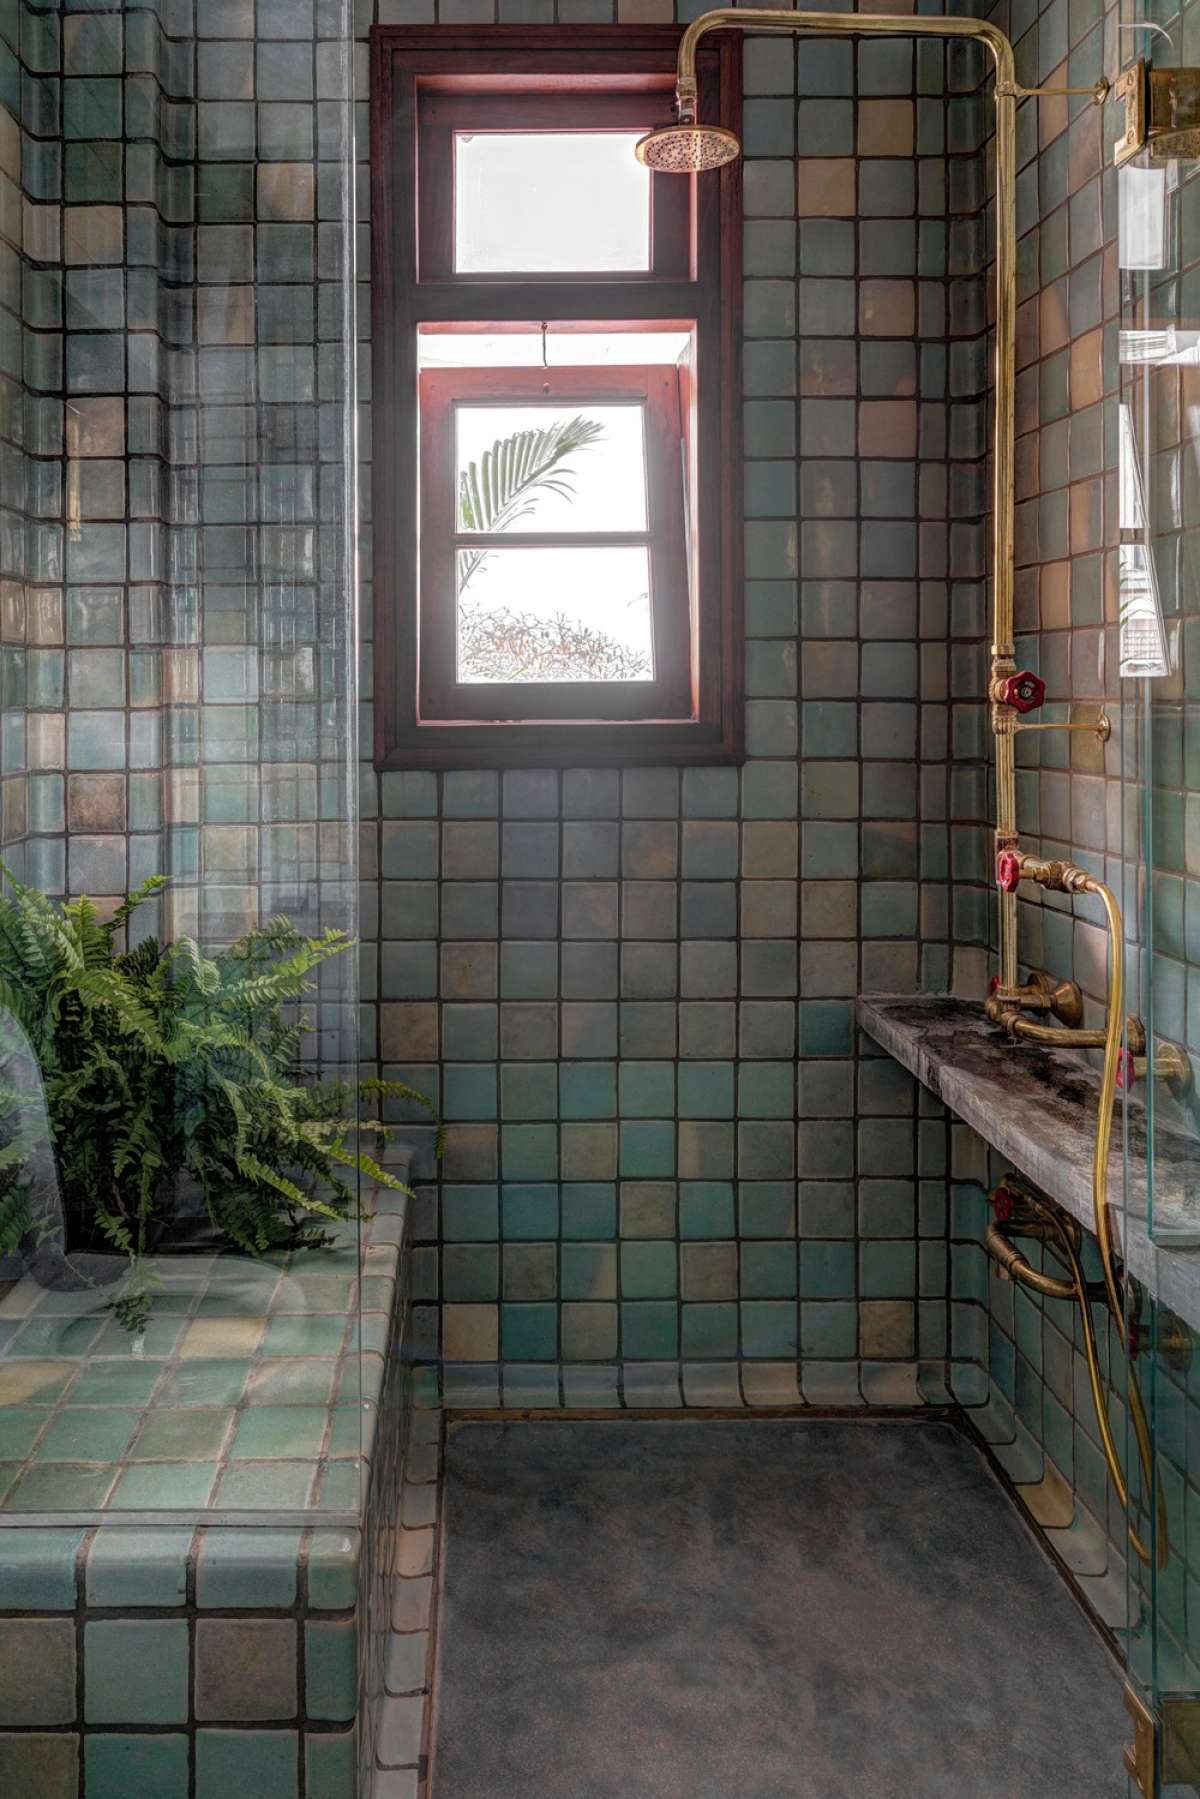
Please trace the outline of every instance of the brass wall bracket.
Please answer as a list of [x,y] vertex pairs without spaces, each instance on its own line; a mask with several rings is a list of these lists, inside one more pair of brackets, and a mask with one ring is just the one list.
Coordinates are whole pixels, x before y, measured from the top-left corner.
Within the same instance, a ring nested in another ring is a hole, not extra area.
[[1108,742],[1112,735],[1111,719],[1102,709],[1094,720],[1082,721],[1046,721],[1028,722],[1019,719],[1013,722],[1014,732],[1046,731],[1087,732],[1094,736],[1102,743]]
[[1145,1799],[1154,1799],[1157,1792],[1157,1717],[1133,1686],[1127,1683],[1124,1690],[1124,1704],[1133,1724],[1133,1741],[1123,1752],[1124,1766],[1137,1792]]
[[998,86],[997,93],[1002,97],[1010,97],[1019,100],[1031,97],[1089,96],[1095,105],[1102,105],[1111,91],[1110,84],[1105,77],[1100,77],[1096,82],[1088,86],[1056,86],[1050,85],[1026,87],[1014,82],[1010,85]]
[[1148,1050],[1140,1054],[1130,1051],[1130,1073],[1133,1080],[1144,1080],[1152,1070],[1154,1079],[1163,1082],[1177,1098],[1185,1097],[1191,1090],[1193,1083],[1190,1058],[1180,1046],[1167,1040],[1155,1043],[1152,1058]]
[[1124,108],[1124,129],[1114,144],[1114,162],[1118,167],[1146,147],[1154,160],[1182,159],[1200,155],[1200,67],[1151,68],[1143,57],[1119,76],[1113,88],[1113,96]]

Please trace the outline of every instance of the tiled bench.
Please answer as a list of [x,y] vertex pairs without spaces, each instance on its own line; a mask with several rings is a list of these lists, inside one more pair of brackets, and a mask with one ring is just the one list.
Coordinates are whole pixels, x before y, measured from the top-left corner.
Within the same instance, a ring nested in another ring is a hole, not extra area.
[[[139,1518],[113,1510],[100,1523],[19,1522],[16,1511],[0,1511],[0,1791],[24,1799],[226,1799],[235,1791],[265,1799],[350,1799],[367,1794],[384,1680],[411,1379],[402,1353],[407,1287],[406,1208],[401,1195],[370,1195],[362,1296],[362,1452],[332,1461],[329,1431],[312,1486],[313,1510],[228,1524]],[[359,1495],[354,1511],[321,1503],[322,1478],[339,1466],[338,1499]],[[52,1420],[69,1407],[74,1377],[46,1408]],[[228,1449],[243,1425],[234,1420],[223,1439]],[[220,1466],[236,1472],[236,1456]]]

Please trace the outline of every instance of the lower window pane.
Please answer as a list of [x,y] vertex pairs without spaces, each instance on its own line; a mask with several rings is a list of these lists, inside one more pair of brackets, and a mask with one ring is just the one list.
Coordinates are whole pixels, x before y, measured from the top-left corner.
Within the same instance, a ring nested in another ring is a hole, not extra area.
[[462,683],[646,682],[654,678],[648,547],[628,547],[565,547],[459,550],[458,563],[457,676]]

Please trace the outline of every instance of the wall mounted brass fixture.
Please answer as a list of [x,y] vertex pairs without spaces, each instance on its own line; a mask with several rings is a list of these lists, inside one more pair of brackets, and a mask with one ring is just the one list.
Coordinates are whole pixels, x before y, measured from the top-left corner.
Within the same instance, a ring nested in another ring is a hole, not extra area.
[[1027,87],[1014,83],[1011,88],[1012,96],[1018,100],[1035,97],[1078,96],[1088,95],[1094,105],[1102,105],[1106,100],[1111,90],[1111,85],[1105,77],[1100,77],[1096,82],[1088,86],[1055,86],[1051,85]]
[[1114,162],[1118,167],[1145,148],[1153,160],[1189,159],[1200,155],[1200,67],[1152,68],[1141,58],[1121,74],[1113,88],[1114,97],[1124,106],[1124,130],[1114,146]]
[[1148,1054],[1135,1054],[1132,1048],[1124,1049],[1118,1063],[1117,1088],[1128,1092],[1137,1081],[1144,1080],[1151,1072],[1155,1080],[1162,1082],[1177,1097],[1183,1097],[1191,1091],[1193,1083],[1191,1063],[1187,1053],[1177,1044],[1167,1041],[1155,1043],[1152,1059]]

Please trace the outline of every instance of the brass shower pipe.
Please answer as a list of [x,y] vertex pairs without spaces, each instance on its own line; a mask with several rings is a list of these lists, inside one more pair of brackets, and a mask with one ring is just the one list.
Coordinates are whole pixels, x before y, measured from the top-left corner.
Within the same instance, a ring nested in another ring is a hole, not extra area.
[[[1108,947],[1108,985],[1102,1042],[1104,1051],[1093,1153],[1092,1192],[1095,1231],[1103,1280],[1103,1295],[1129,1362],[1128,1393],[1130,1415],[1147,1495],[1154,1487],[1152,1442],[1144,1405],[1134,1369],[1126,1311],[1126,1285],[1114,1248],[1108,1194],[1111,1139],[1117,1087],[1131,1051],[1124,1047],[1124,945],[1122,915],[1110,887],[1078,866],[1011,849],[998,858],[997,878],[1001,891],[1014,895],[1021,879],[1029,879],[1046,890],[1098,899],[1104,912]],[[1078,1300],[1090,1386],[1105,1458],[1113,1484],[1126,1515],[1129,1540],[1139,1558],[1147,1564],[1151,1558],[1131,1519],[1128,1487],[1109,1424],[1100,1375],[1088,1289],[1082,1272],[1076,1235],[1052,1209],[1037,1202],[1032,1207],[1034,1218],[1053,1230],[1071,1270],[1071,1281],[1058,1281],[1035,1270],[1006,1238],[1001,1220],[987,1232],[987,1248],[1008,1275],[1044,1295]],[[1156,1493],[1158,1522],[1157,1541],[1159,1566],[1165,1566],[1170,1547],[1162,1487]],[[1085,1033],[1063,1031],[1064,1039],[1077,1044]],[[1024,1232],[1025,1220],[1017,1219],[1010,1228]]]
[[[1104,884],[1075,866],[1031,856],[1020,850],[1016,815],[1015,744],[1021,729],[1089,728],[1104,742],[1111,730],[1103,711],[1092,726],[1022,723],[1045,699],[1045,685],[1034,672],[1016,667],[1014,635],[1014,521],[1016,357],[1016,111],[1019,99],[1049,92],[1085,93],[1101,105],[1110,90],[1103,79],[1089,89],[1025,89],[1016,82],[1013,48],[1006,34],[988,20],[954,16],[815,12],[733,7],[707,11],[688,25],[679,44],[676,85],[677,124],[652,132],[636,146],[639,160],[663,172],[694,173],[720,166],[740,154],[736,137],[724,127],[699,121],[695,52],[710,30],[831,36],[904,36],[978,40],[989,50],[995,74],[995,329],[992,470],[992,642],[987,696],[995,747],[999,973],[993,981],[986,1014],[1014,1037],[1055,1045],[1103,1048],[1104,1056],[1092,1182],[1095,1229],[1104,1276],[1104,1296],[1127,1354],[1129,1337],[1124,1311],[1124,1279],[1114,1255],[1107,1191],[1110,1139],[1118,1075],[1135,1072],[1134,1054],[1146,1047],[1135,1022],[1124,1022],[1123,926],[1114,895]],[[1104,1029],[1080,1030],[1081,1000],[1075,984],[1036,975],[1023,987],[1018,979],[1017,890],[1022,877],[1068,894],[1092,895],[1102,902],[1108,931],[1110,972]],[[1039,1274],[998,1231],[988,1241],[1007,1273],[1044,1293],[1076,1299],[1081,1311],[1090,1385],[1108,1470],[1127,1517],[1131,1541],[1142,1560],[1149,1556],[1130,1519],[1129,1491],[1107,1416],[1088,1296],[1076,1241],[1064,1225],[1057,1239],[1072,1273],[1068,1282]],[[1153,1484],[1152,1447],[1140,1392],[1131,1364],[1129,1375],[1130,1412],[1147,1489]],[[1065,1022],[1047,1026],[1023,1015],[1027,1011],[1051,1012]],[[1165,1557],[1167,1541],[1160,1491],[1159,1552]],[[1129,1049],[1122,1049],[1122,1029],[1128,1030]]]
[[[1101,105],[1110,88],[1104,78],[1087,88],[1025,88],[1016,81],[1013,46],[1005,33],[989,21],[967,17],[795,11],[732,6],[704,12],[686,28],[678,49],[676,85],[677,125],[649,135],[637,151],[650,166],[684,171],[717,166],[737,154],[736,140],[722,128],[697,121],[696,49],[704,36],[713,30],[831,36],[901,36],[977,40],[989,51],[995,74],[995,356],[992,467],[992,555],[993,587],[990,676],[988,690],[996,765],[996,856],[1017,846],[1015,744],[1023,716],[1044,703],[1045,685],[1032,671],[1016,669],[1014,639],[1014,491],[1016,344],[1016,106],[1022,98],[1051,94],[1080,94]],[[1018,976],[1016,893],[1000,892],[998,903],[999,972],[992,995],[1008,1012],[1045,1009],[1045,987],[1021,986]],[[1103,713],[1094,725],[1044,723],[1038,729],[1088,729],[1105,739],[1111,727]],[[1054,1028],[1030,1023],[1024,1034],[1048,1042],[1060,1040]],[[1075,1033],[1072,1042],[1101,1044],[1101,1035]]]

